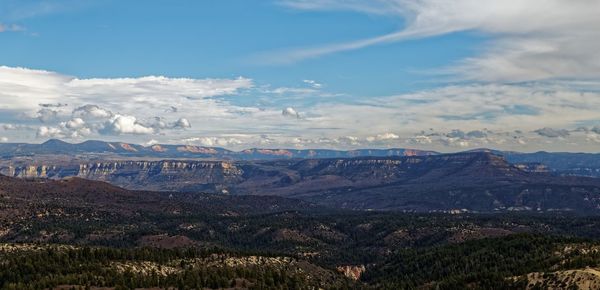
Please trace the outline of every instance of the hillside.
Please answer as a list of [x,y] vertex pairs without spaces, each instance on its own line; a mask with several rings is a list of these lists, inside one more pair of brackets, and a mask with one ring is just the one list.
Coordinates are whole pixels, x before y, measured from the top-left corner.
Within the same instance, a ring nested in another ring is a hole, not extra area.
[[[353,289],[398,289],[402,284],[427,289],[457,289],[476,282],[509,286],[521,286],[531,277],[533,284],[542,277],[551,285],[551,276],[537,273],[556,273],[598,266],[600,261],[595,253],[600,232],[600,220],[596,217],[581,217],[560,213],[527,215],[507,214],[486,215],[470,214],[424,214],[331,210],[300,201],[276,197],[216,195],[125,190],[105,183],[76,178],[57,180],[0,177],[0,244],[0,271],[0,288],[27,289],[26,284],[46,289],[69,289],[76,286],[120,287],[196,287],[200,285],[213,289],[229,285],[238,289],[279,287],[294,289],[306,285],[311,287]],[[335,167],[301,164],[299,172],[335,173]],[[429,180],[443,176],[440,171],[417,175]],[[349,180],[363,175],[347,174]],[[567,246],[574,251],[561,253]],[[482,174],[489,177],[491,170]]]
[[229,196],[209,194],[193,193],[174,195],[163,192],[141,191],[132,191],[117,187],[104,182],[86,180],[79,178],[69,178],[61,180],[35,179],[22,179],[4,176],[0,176],[0,199],[2,207],[0,214],[0,220],[8,220],[18,218],[54,216],[58,218],[71,218],[76,220],[93,218],[99,221],[108,216],[114,217],[121,216],[131,217],[142,214],[162,214],[166,212],[174,212],[182,215],[194,213],[199,213],[207,215],[239,215],[268,213],[286,211],[319,209],[314,205],[307,202],[271,196]]

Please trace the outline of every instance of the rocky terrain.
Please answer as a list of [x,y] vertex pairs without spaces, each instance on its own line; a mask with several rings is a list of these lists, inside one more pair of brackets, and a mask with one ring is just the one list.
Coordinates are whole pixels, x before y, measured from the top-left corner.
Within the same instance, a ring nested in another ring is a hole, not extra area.
[[332,207],[366,210],[391,210],[433,212],[488,212],[527,211],[532,212],[571,211],[581,213],[600,212],[600,179],[574,176],[557,176],[548,172],[540,165],[523,166],[511,164],[502,156],[489,152],[466,152],[462,153],[421,156],[301,159],[250,161],[168,160],[152,161],[126,160],[93,161],[71,160],[41,163],[34,160],[21,160],[5,162],[0,167],[0,173],[10,176],[24,178],[47,178],[59,180],[68,177],[75,177],[106,182],[129,189],[178,192],[200,192],[236,195],[264,195],[289,197]]
[[600,288],[600,271],[592,268],[583,268],[585,269],[566,270],[547,273],[541,273],[537,272],[526,275],[527,283],[526,289],[549,289],[553,290],[564,289],[570,289],[591,290]]

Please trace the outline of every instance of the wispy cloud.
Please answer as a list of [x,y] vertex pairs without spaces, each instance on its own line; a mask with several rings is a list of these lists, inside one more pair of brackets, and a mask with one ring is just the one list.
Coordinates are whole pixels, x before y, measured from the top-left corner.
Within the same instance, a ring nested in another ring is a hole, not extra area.
[[22,26],[15,24],[6,24],[0,23],[0,33],[5,32],[14,32],[25,31],[25,28]]
[[0,19],[3,19],[7,21],[19,21],[32,18],[61,12],[77,10],[88,6],[93,5],[93,1],[85,0],[46,0],[42,1],[32,0],[4,0],[0,2]]
[[400,0],[347,1],[343,0],[286,0],[278,3],[294,9],[311,10],[350,10],[373,14],[389,14],[406,20],[406,26],[400,30],[384,35],[348,42],[269,53],[263,60],[272,63],[285,64],[345,51],[360,49],[370,46],[413,39],[429,37],[463,31],[476,31],[493,37],[487,49],[480,55],[466,59],[446,72],[451,72],[467,79],[490,81],[524,81],[553,78],[600,78],[600,60],[596,56],[596,52],[600,50],[600,32],[597,28],[600,24],[600,18],[596,17],[600,9],[600,2],[584,0],[573,1],[551,0],[532,0],[528,1],[512,0],[503,1],[487,0],[461,0],[455,1],[421,0],[416,1]]

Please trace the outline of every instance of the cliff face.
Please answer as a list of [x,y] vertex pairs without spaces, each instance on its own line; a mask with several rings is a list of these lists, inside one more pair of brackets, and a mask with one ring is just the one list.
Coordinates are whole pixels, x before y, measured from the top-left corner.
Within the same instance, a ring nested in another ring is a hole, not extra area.
[[[487,174],[493,176],[505,174],[522,174],[519,169],[508,164],[500,157],[482,153],[459,154],[430,156],[339,158],[266,161],[259,162],[207,161],[105,161],[81,163],[49,164],[29,164],[11,165],[0,168],[0,173],[11,177],[61,179],[67,177],[78,177],[93,180],[105,181],[131,189],[173,190],[182,191],[198,190],[221,191],[230,188],[248,192],[266,194],[264,191],[269,190],[279,194],[282,188],[304,186],[298,190],[305,191],[318,185],[323,189],[344,186],[379,185],[408,180],[415,178],[428,179],[436,178],[441,174]],[[480,168],[472,170],[476,165]],[[474,172],[462,172],[466,170]]]
[[10,167],[1,173],[8,176],[24,178],[47,178],[49,172],[53,173],[56,169],[56,166],[49,166],[43,165],[39,166],[31,165],[21,167]]
[[57,179],[73,176],[92,180],[105,181],[128,189],[194,192],[227,193],[245,195],[274,195],[297,198],[331,206],[358,209],[393,209],[425,211],[438,210],[446,211],[461,210],[493,211],[500,210],[568,210],[573,208],[600,209],[600,179],[552,176],[542,171],[509,164],[503,157],[483,152],[427,156],[338,158],[264,161],[121,161],[91,162],[76,164],[25,164],[3,167],[0,171],[4,175],[29,178],[38,177]]
[[126,161],[122,162],[118,162],[83,164],[79,165],[78,177],[89,179],[107,181],[122,186],[133,189],[144,189],[182,191],[223,191],[224,186],[240,182],[242,178],[243,171],[234,164],[229,162],[205,161],[158,161],[154,162],[140,161]]
[[109,161],[90,163],[55,165],[38,165],[8,166],[0,169],[0,173],[7,176],[26,178],[40,178],[61,179],[67,177],[78,177],[93,180],[104,181],[131,189],[160,190],[176,190],[189,189],[204,190],[211,189],[215,190],[223,185],[241,182],[243,171],[234,164],[229,162],[205,161]]

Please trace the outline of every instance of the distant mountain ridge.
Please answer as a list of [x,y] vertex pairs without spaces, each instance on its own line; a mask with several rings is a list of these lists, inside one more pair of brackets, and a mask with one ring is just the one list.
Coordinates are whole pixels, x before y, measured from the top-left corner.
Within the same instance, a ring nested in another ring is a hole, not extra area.
[[344,151],[340,150],[318,149],[263,149],[255,148],[238,151],[233,151],[222,148],[188,145],[162,145],[158,144],[148,146],[119,142],[108,142],[91,140],[76,144],[69,143],[56,139],[52,139],[40,144],[14,143],[0,143],[0,156],[7,158],[22,156],[57,154],[71,155],[82,154],[93,154],[100,155],[105,154],[126,157],[171,158],[191,158],[245,160],[282,159],[305,158],[349,158],[363,156],[421,156],[437,154],[438,152],[422,150],[397,148],[393,149],[361,149]]
[[[9,160],[13,158],[27,158],[32,159],[33,163],[40,164],[38,161],[54,156],[60,157],[55,159],[68,159],[77,157],[82,160],[97,160],[101,161],[134,159],[142,160],[196,159],[203,160],[234,161],[241,160],[258,161],[262,160],[293,159],[355,158],[360,157],[427,156],[443,154],[438,152],[425,150],[397,148],[389,149],[369,149],[343,150],[317,149],[275,149],[255,148],[238,151],[234,151],[222,148],[188,145],[162,145],[158,144],[148,146],[119,142],[90,141],[74,144],[55,139],[40,144],[14,143],[0,143],[0,159]],[[551,172],[556,175],[600,177],[600,154],[588,153],[548,152],[523,153],[512,151],[504,151],[482,148],[464,152],[487,152],[502,156],[510,163],[518,166],[525,170],[535,172]]]

